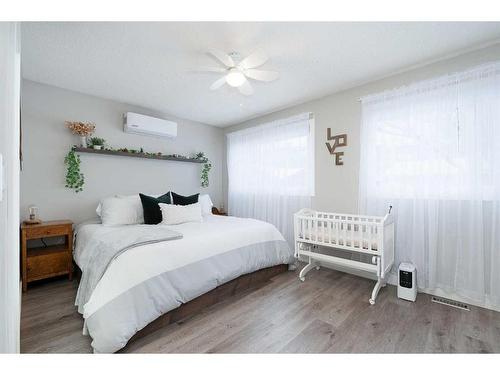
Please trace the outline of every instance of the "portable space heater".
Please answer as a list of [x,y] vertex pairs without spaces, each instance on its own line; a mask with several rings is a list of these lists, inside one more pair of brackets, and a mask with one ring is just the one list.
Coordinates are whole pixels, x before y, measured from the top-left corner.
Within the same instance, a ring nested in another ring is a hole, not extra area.
[[399,265],[398,274],[398,287],[397,292],[398,298],[414,302],[416,299],[417,294],[416,275],[416,269],[414,265],[410,263],[404,263],[404,262]]

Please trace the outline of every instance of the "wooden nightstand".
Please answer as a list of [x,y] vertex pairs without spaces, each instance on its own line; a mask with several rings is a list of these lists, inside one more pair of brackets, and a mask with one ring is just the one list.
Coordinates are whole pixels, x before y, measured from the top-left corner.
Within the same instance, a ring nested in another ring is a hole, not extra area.
[[[31,225],[21,224],[21,253],[22,275],[22,285],[23,291],[27,290],[27,282],[68,274],[71,281],[73,272],[72,256],[73,244],[73,235],[72,222],[68,220],[60,221],[47,221],[40,224]],[[27,248],[28,240],[49,238],[50,237],[64,237],[64,244]]]
[[219,211],[216,207],[212,207],[212,214],[216,215],[227,216],[229,215],[225,212]]

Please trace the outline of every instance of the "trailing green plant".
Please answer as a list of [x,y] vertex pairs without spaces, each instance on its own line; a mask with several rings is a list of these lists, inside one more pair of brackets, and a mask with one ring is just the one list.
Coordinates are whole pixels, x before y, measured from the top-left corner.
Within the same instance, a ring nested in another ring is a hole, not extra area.
[[200,152],[196,154],[196,159],[201,160],[204,162],[201,172],[201,186],[204,187],[208,187],[209,185],[209,173],[212,167],[212,165],[210,161],[205,155],[203,152]]
[[98,137],[91,137],[90,140],[90,145],[93,146],[103,146],[105,143],[105,139]]
[[74,148],[72,148],[65,157],[64,162],[67,167],[66,179],[66,183],[65,187],[72,189],[77,193],[83,191],[84,180],[84,176],[80,169],[80,157],[75,152]]

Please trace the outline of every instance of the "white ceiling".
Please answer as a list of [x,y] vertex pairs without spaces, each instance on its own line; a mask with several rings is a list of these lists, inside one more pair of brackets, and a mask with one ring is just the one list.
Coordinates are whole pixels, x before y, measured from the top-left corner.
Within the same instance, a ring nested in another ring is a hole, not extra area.
[[[222,22],[204,23],[165,22],[159,23],[66,23],[45,22],[41,23],[24,23],[22,27],[22,73],[24,78],[64,88],[157,110],[179,117],[219,126],[231,125],[259,115],[313,99],[384,76],[405,68],[432,60],[500,38],[500,23],[271,23],[226,23]],[[209,48],[217,48],[227,52],[237,51],[246,56],[258,48],[264,49],[271,59],[262,68],[280,72],[280,79],[270,83],[252,82],[255,92],[252,97],[245,97],[226,85],[217,91],[209,91],[209,85],[219,77],[216,73],[193,73],[196,68],[218,64],[205,53]]]

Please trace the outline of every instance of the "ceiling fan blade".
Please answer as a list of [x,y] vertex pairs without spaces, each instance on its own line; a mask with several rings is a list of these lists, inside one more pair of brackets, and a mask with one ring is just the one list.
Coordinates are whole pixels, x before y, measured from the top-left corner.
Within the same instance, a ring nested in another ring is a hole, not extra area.
[[267,55],[265,53],[263,50],[257,50],[240,62],[239,66],[243,69],[251,69],[259,66],[264,64],[268,59]]
[[252,69],[248,69],[243,72],[246,76],[255,80],[269,82],[275,80],[279,77],[279,73],[274,71],[268,71]]
[[216,90],[222,86],[226,83],[226,77],[224,76],[217,80],[210,86],[210,90]]
[[196,72],[202,72],[200,73],[207,72],[212,72],[223,73],[227,72],[227,70],[226,68],[218,67],[201,67],[201,68],[196,70]]
[[254,92],[252,87],[248,80],[244,80],[246,81],[240,86],[238,88],[241,94],[248,96],[253,94],[253,92]]
[[209,53],[226,66],[229,67],[233,67],[236,65],[235,64],[232,58],[226,53],[222,51],[216,49],[213,49],[209,50]]

